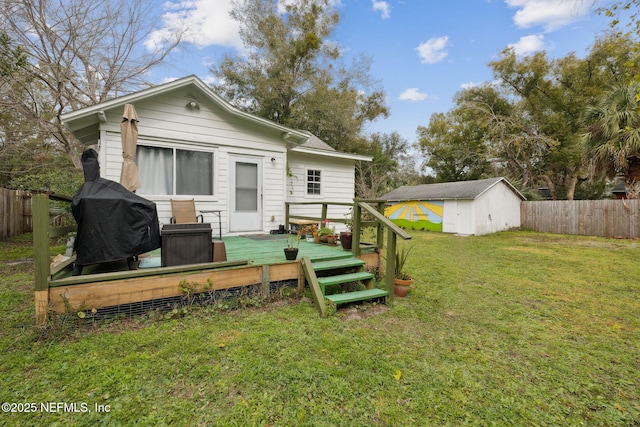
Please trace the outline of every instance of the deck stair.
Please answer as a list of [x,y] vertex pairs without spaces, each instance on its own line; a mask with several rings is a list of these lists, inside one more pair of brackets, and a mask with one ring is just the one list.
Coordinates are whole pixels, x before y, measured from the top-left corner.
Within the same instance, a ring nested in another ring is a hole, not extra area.
[[[321,315],[326,315],[326,301],[335,306],[346,303],[384,298],[389,294],[386,290],[375,288],[375,275],[364,270],[364,261],[354,257],[349,252],[342,255],[333,256],[329,258],[313,259],[304,256],[302,263],[305,277],[308,282]],[[338,293],[326,295],[326,288],[335,285],[345,285],[353,282],[361,282],[365,285],[366,289],[358,291]]]

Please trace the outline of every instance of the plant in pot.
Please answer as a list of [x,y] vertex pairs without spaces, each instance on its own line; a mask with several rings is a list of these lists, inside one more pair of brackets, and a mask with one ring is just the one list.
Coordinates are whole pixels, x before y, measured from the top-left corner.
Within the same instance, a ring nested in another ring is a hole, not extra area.
[[348,251],[352,250],[353,232],[352,234],[353,226],[353,220],[352,216],[353,208],[350,212],[345,215],[347,218],[345,222],[347,227],[347,231],[340,232],[340,241],[342,246],[344,250],[348,250]]
[[400,250],[396,250],[395,257],[394,286],[394,294],[400,297],[404,297],[406,296],[413,281],[413,278],[409,274],[404,271],[405,265],[412,247],[408,248],[403,248]]
[[314,233],[316,233],[319,227],[315,224],[310,224],[312,225],[307,225],[303,227],[298,231],[298,234],[302,239],[303,235],[307,242],[313,242],[314,240]]
[[334,230],[328,227],[324,226],[318,230],[318,235],[320,242],[325,243],[329,242],[328,241],[328,236],[333,235],[335,234]]
[[337,246],[338,235],[334,234],[331,234],[327,236],[329,246]]
[[289,234],[287,240],[287,248],[284,248],[284,252],[286,260],[295,260],[297,257],[299,249],[298,246],[300,238],[300,234]]

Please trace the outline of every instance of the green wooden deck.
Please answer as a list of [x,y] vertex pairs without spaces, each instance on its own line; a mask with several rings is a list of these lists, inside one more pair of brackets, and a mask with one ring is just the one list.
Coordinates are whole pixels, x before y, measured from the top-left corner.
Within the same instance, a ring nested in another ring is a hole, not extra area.
[[[274,264],[284,262],[289,262],[285,258],[283,249],[287,247],[287,235],[267,235],[263,236],[247,237],[243,236],[222,238],[226,246],[227,259],[231,261],[233,260],[248,259],[259,265],[268,264]],[[299,251],[297,259],[299,260],[304,256],[308,256],[312,259],[327,258],[334,258],[344,256],[351,256],[351,252],[343,250],[341,246],[330,246],[326,244],[318,244],[301,240],[298,245]]]
[[[284,255],[284,250],[287,246],[287,235],[256,235],[254,236],[227,236],[223,238],[228,261],[245,260],[250,260],[253,265],[268,265],[288,262]],[[343,250],[340,245],[332,246],[325,244],[318,244],[301,240],[298,244],[299,250],[297,260],[300,260],[303,256],[307,256],[313,260],[322,259],[333,259],[352,256],[351,252]],[[161,253],[159,249],[152,252],[150,257],[141,259],[140,268],[160,267]]]

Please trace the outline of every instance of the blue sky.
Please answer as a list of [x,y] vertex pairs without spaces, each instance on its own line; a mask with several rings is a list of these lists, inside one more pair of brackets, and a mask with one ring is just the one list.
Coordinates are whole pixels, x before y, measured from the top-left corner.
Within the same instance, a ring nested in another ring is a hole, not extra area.
[[[506,46],[513,46],[521,56],[545,49],[550,58],[559,58],[571,52],[583,57],[596,38],[607,28],[608,20],[596,14],[593,0],[333,0],[341,15],[341,21],[332,38],[342,47],[347,58],[363,53],[372,59],[370,74],[384,89],[391,116],[367,126],[366,132],[397,132],[410,142],[416,142],[416,127],[428,125],[431,114],[451,110],[453,94],[465,87],[491,81],[492,75],[487,63],[495,59]],[[177,25],[184,24],[189,30],[185,47],[160,69],[156,69],[150,77],[156,84],[193,73],[210,82],[209,66],[221,58],[224,52],[239,50],[241,46],[236,23],[229,18],[230,0],[171,0],[159,2],[160,22],[148,43]]]

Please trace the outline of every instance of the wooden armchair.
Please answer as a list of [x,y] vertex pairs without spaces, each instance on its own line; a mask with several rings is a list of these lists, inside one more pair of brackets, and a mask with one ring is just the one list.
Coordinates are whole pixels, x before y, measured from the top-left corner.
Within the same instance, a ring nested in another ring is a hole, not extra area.
[[173,200],[172,198],[171,202],[172,216],[170,219],[170,223],[174,224],[203,222],[203,214],[196,215],[195,203],[194,199],[186,200]]

